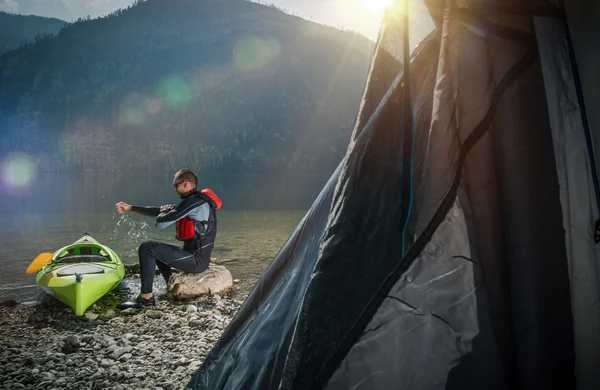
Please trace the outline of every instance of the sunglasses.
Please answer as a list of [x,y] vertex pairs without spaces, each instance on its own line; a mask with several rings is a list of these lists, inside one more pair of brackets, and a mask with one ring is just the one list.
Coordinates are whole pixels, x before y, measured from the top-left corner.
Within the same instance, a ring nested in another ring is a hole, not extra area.
[[179,189],[178,188],[181,184],[185,182],[185,180],[182,180],[182,181],[175,183],[174,184],[175,189]]

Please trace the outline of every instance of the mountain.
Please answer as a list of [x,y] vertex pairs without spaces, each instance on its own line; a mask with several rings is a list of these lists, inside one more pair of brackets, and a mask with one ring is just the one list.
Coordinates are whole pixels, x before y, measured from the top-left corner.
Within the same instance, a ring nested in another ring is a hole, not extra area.
[[47,34],[56,34],[65,26],[66,22],[60,19],[28,15],[22,15],[12,14],[0,11],[0,54],[17,48],[23,44],[33,42],[37,36],[41,36]]
[[32,44],[0,56],[0,129],[0,152],[20,151],[34,158],[39,170],[47,172],[170,173],[183,166],[214,173],[315,173],[333,169],[343,157],[360,100],[374,46],[373,42],[360,35],[313,23],[285,13],[273,7],[240,0],[146,0],[98,19],[78,21],[65,27],[58,35],[45,37]]

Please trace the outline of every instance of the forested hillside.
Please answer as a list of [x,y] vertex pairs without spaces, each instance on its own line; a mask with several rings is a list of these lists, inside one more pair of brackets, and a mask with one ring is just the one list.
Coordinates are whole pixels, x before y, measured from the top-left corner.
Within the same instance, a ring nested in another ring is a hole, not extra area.
[[18,151],[34,157],[40,172],[169,173],[183,166],[214,173],[314,173],[333,169],[344,155],[361,96],[374,44],[360,35],[320,25],[286,14],[275,8],[240,0],[147,0],[99,19],[81,20],[66,27],[55,36],[48,36],[34,43],[0,56],[0,154]]
[[60,19],[43,17],[30,15],[20,15],[12,14],[0,11],[0,54],[13,50],[25,44],[34,42],[36,38],[45,35],[58,33],[64,26],[66,22]]

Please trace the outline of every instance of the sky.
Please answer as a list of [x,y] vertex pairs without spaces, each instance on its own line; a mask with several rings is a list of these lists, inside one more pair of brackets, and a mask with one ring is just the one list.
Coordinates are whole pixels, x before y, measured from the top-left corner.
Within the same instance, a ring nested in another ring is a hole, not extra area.
[[[356,31],[374,40],[376,39],[380,23],[385,5],[394,0],[262,0],[257,2],[273,4],[291,13],[315,22]],[[88,15],[93,18],[105,15],[119,8],[125,8],[133,2],[133,0],[0,0],[0,11],[30,15],[54,17],[69,21],[73,21],[80,17],[84,18]],[[429,18],[425,16],[422,0],[410,0],[418,16],[418,24],[423,25],[423,28],[417,28],[417,34],[422,30],[428,30],[433,24]]]

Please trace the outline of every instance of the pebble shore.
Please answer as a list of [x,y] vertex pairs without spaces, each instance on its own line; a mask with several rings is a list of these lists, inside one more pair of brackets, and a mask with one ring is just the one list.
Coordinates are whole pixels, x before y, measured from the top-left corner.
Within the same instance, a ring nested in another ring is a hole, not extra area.
[[155,307],[138,310],[130,309],[122,311],[96,305],[90,308],[83,317],[76,317],[70,309],[52,298],[37,306],[5,305],[0,308],[0,389],[145,389],[166,390],[183,389],[242,304],[242,300],[214,295],[181,304],[160,298]]

